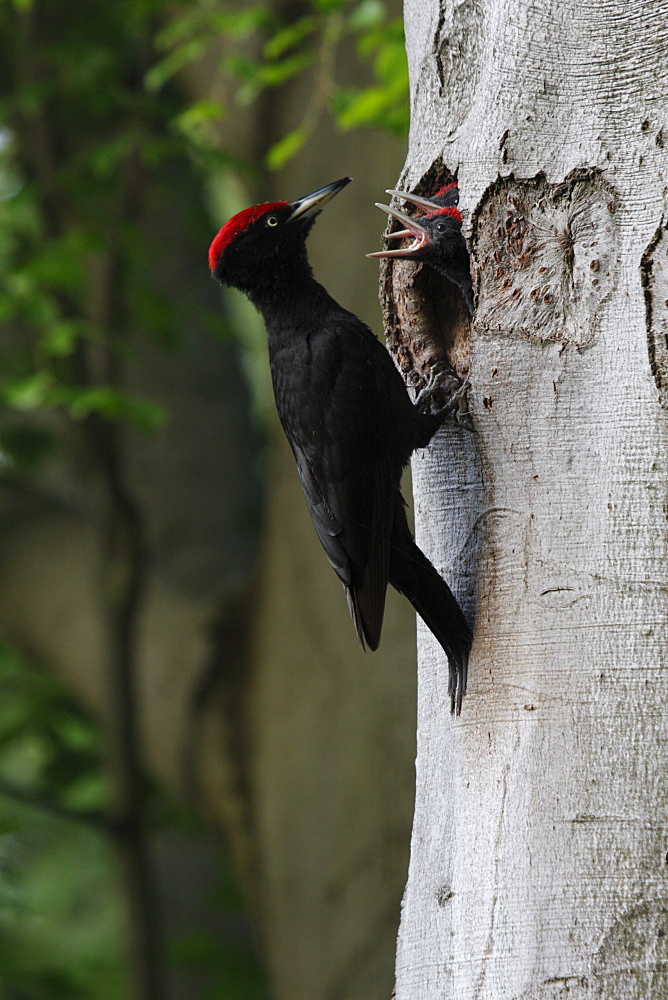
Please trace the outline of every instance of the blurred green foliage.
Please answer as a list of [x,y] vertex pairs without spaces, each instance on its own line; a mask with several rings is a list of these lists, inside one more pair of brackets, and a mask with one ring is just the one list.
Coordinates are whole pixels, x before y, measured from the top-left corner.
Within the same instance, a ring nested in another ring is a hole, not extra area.
[[[120,364],[132,359],[134,330],[146,330],[166,350],[177,350],[192,303],[168,295],[155,282],[156,256],[170,236],[159,234],[150,246],[138,221],[148,183],[156,188],[162,177],[198,176],[201,190],[223,172],[244,181],[281,167],[305,148],[322,116],[330,116],[341,130],[375,126],[403,135],[408,127],[407,74],[401,21],[391,17],[383,0],[309,0],[297,5],[189,0],[132,0],[119,4],[90,0],[0,0],[0,355],[0,471],[30,475],[55,448],[49,422],[25,419],[51,413],[83,425],[93,416],[112,424],[123,421],[142,432],[153,432],[169,416],[154,401],[133,395],[115,377]],[[122,1000],[129,990],[121,939],[121,904],[115,884],[113,855],[103,818],[107,794],[103,748],[98,729],[59,685],[5,644],[0,646],[0,1000]],[[234,108],[250,106],[270,90],[286,87],[302,74],[309,74],[311,96],[295,128],[269,145],[262,164],[250,164],[221,142],[221,127]],[[257,962],[246,945],[224,948],[218,938],[194,932],[170,943],[172,963],[207,973],[209,1000],[261,1000],[266,994]],[[337,78],[337,55],[345,44],[357,50],[363,84]],[[192,99],[182,76],[205,64],[212,80],[209,94]],[[232,322],[212,315],[208,323],[214,336],[235,334]]]
[[113,861],[107,839],[76,823],[60,819],[0,795],[2,818],[0,825],[0,996],[5,1000],[86,1000],[117,1000],[128,996],[128,983],[121,948],[120,908],[115,889]]
[[28,661],[5,643],[0,645],[0,685],[3,695],[0,705],[0,793],[20,789],[26,801],[52,813],[79,814],[85,819],[100,821],[106,797],[99,732],[93,722],[85,716],[58,682],[50,675],[30,668]]
[[128,995],[128,984],[121,952],[120,908],[115,885],[111,846],[100,822],[105,798],[105,777],[101,762],[100,737],[96,726],[84,715],[55,679],[31,668],[28,662],[6,644],[0,644],[0,803],[0,996],[5,1000],[88,1000],[92,997],[115,1000]]
[[[87,345],[102,345],[110,357],[106,369],[126,350],[125,328],[134,321],[166,345],[179,343],[179,315],[152,285],[144,262],[152,256],[132,218],[149,173],[186,157],[201,172],[203,184],[222,169],[249,178],[262,167],[245,161],[221,143],[221,126],[233,106],[248,106],[269,88],[282,88],[303,73],[310,73],[310,97],[296,126],[266,149],[264,168],[280,169],[304,148],[322,117],[329,114],[341,130],[376,126],[403,135],[408,128],[407,69],[401,20],[390,17],[383,0],[311,0],[299,6],[262,3],[228,5],[215,0],[134,0],[119,5],[83,0],[76,7],[58,0],[0,0],[0,40],[5,57],[0,65],[0,327],[3,331],[0,401],[12,411],[59,410],[78,420],[95,413],[151,432],[167,418],[163,408],[112,383],[87,385]],[[94,287],[111,253],[122,259],[124,285],[116,301],[101,300]],[[207,97],[188,101],[178,76],[205,60],[214,79]],[[356,46],[365,87],[337,80],[336,55],[344,44]],[[2,450],[5,461],[21,461],[21,437],[12,439],[11,430]],[[212,318],[211,325],[228,334],[231,328]]]
[[[212,37],[236,44],[221,45],[217,57],[219,97],[194,103],[177,117],[176,126],[187,132],[200,153],[219,152],[216,123],[226,118],[230,104],[249,105],[267,88],[279,88],[310,69],[314,74],[312,95],[297,126],[273,144],[266,153],[266,165],[271,169],[280,169],[306,145],[321,117],[328,113],[342,131],[361,126],[383,128],[401,136],[408,132],[408,76],[402,20],[390,17],[384,0],[312,0],[302,5],[304,12],[287,21],[279,5],[257,3],[239,8],[226,8],[215,2],[199,2],[175,19],[155,37],[156,47],[161,56],[146,74],[146,88],[155,93],[186,66],[210,53]],[[348,40],[354,41],[364,73],[371,78],[366,86],[344,85],[336,76],[336,51]]]
[[[9,1000],[122,1000],[131,995],[126,956],[123,946],[122,905],[114,855],[106,827],[105,810],[108,793],[99,728],[56,679],[35,668],[19,651],[0,641],[0,837],[0,999]],[[228,943],[217,933],[194,930],[177,935],[168,942],[167,964],[174,969],[197,973],[202,985],[201,1000],[266,1000],[266,984],[251,944],[237,934]],[[221,860],[219,880],[208,895],[211,909],[234,915],[244,906],[236,885]],[[167,823],[197,837],[196,825],[151,791],[153,821],[157,830]]]

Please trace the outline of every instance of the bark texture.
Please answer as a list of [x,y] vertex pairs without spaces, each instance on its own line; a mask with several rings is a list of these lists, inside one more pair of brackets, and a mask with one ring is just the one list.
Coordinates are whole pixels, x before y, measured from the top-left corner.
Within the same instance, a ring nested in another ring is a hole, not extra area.
[[[448,429],[413,465],[418,541],[443,569],[476,620],[468,695],[459,720],[447,711],[447,664],[426,629],[420,632],[417,789],[411,861],[398,944],[396,1000],[553,1000],[653,1000],[668,994],[668,792],[665,781],[668,691],[666,613],[668,434],[668,257],[667,253],[668,3],[495,0],[408,0],[405,13],[414,116],[407,167],[399,186],[429,194],[439,177],[457,175],[479,301],[470,333],[471,406],[477,434]],[[409,265],[395,265],[385,288],[391,317],[407,283],[421,282]],[[433,339],[445,353],[452,338],[438,321]]]

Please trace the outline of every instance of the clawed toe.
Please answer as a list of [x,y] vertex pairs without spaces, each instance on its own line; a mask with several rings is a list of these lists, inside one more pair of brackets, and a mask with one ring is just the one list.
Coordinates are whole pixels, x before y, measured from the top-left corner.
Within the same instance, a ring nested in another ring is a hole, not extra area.
[[421,411],[444,417],[452,413],[456,422],[466,429],[473,431],[473,426],[467,403],[467,397],[470,386],[470,382],[468,378],[463,381],[453,370],[450,366],[443,362],[439,362],[432,367],[428,383],[416,396],[415,405]]

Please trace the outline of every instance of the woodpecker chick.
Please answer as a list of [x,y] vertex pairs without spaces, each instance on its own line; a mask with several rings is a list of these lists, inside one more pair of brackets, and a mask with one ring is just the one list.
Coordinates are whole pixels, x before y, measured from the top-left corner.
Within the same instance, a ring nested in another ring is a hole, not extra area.
[[400,488],[401,474],[415,448],[425,447],[444,419],[444,412],[430,413],[425,405],[415,406],[391,357],[365,324],[335,302],[313,276],[306,252],[306,239],[317,214],[351,179],[343,178],[293,202],[274,202],[246,209],[223,226],[209,247],[210,271],[219,282],[243,290],[262,315],[267,329],[270,366],[277,411],[295,458],[308,509],[321,544],[346,593],[349,608],[361,646],[375,650],[379,644],[388,582],[409,599],[448,655],[450,671],[449,691],[452,710],[459,712],[466,682],[471,632],[453,593],[414,541],[409,529]]
[[424,214],[417,218],[413,218],[398,210],[376,202],[378,208],[403,224],[405,228],[388,234],[387,239],[400,239],[413,237],[413,243],[407,247],[367,254],[368,257],[393,258],[421,261],[427,263],[459,288],[464,298],[470,315],[474,309],[469,257],[465,241],[461,231],[462,217],[457,207],[459,196],[457,184],[453,183],[443,187],[430,199],[392,189],[387,192],[420,208]]

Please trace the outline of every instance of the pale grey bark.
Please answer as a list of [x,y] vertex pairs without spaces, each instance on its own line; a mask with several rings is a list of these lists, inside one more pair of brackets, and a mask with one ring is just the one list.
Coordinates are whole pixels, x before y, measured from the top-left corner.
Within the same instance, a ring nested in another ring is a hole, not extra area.
[[420,631],[417,791],[410,870],[398,943],[396,1000],[545,1000],[558,997],[648,1000],[668,996],[667,590],[666,498],[668,491],[666,180],[668,169],[668,3],[493,0],[460,3],[407,0],[406,21],[414,122],[403,185],[427,193],[442,166],[458,176],[479,297],[470,337],[471,406],[477,434],[448,429],[413,465],[418,537],[476,616],[468,695],[460,719],[448,714],[447,666],[427,630]]

